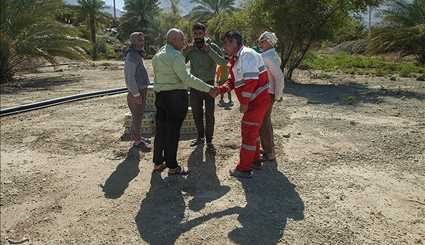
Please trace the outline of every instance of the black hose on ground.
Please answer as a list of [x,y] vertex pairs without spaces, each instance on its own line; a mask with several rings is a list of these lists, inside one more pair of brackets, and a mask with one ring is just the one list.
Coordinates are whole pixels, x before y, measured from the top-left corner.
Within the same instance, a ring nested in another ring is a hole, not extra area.
[[57,98],[38,102],[17,106],[12,107],[3,109],[0,109],[0,117],[8,116],[22,113],[40,109],[48,107],[62,104],[70,102],[79,101],[99,97],[119,94],[128,92],[127,88],[116,88],[112,89],[100,91],[85,93],[74,95]]

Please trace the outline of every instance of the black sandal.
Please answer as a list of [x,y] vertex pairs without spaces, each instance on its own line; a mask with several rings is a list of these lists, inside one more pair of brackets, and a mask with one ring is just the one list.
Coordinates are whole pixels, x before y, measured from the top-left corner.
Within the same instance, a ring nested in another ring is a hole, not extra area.
[[152,150],[152,148],[145,143],[147,142],[142,141],[141,142],[137,144],[133,144],[133,146],[137,148],[141,151],[147,153],[147,152],[151,152]]
[[162,164],[158,165],[155,165],[153,171],[154,172],[160,173],[164,171],[167,167],[165,163]]
[[269,158],[269,155],[267,153],[263,153],[262,156],[261,161],[264,162],[271,162],[276,161],[276,157],[274,156],[273,158]]
[[256,170],[262,170],[263,166],[263,159],[259,159],[259,160],[254,161],[252,165],[252,168]]
[[189,174],[189,171],[179,166],[177,168],[171,169],[169,170],[168,174],[169,176],[178,175],[184,176]]
[[263,157],[262,160],[262,162],[271,162],[276,161],[276,157],[274,158]]
[[217,152],[216,148],[215,147],[212,143],[207,143],[206,152],[212,154],[216,154]]

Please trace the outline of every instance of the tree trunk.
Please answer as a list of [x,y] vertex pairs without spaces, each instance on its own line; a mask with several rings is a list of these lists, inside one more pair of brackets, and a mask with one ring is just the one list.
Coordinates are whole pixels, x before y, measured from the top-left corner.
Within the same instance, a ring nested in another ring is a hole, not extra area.
[[424,65],[425,63],[425,55],[423,52],[421,55],[420,53],[417,57],[417,60],[419,64]]
[[11,62],[10,51],[10,47],[6,41],[4,41],[0,40],[0,83],[5,83],[11,81],[13,78],[14,73],[10,63]]
[[96,34],[96,25],[95,16],[96,15],[92,14],[89,16],[89,20],[90,36],[92,44],[92,59],[95,60],[96,60],[97,56],[97,51]]

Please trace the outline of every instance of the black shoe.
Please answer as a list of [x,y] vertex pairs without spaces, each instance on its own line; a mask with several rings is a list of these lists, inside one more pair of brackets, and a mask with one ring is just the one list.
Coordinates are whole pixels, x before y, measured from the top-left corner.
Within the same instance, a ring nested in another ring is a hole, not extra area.
[[152,144],[152,142],[150,138],[141,137],[141,140],[147,144],[150,145],[148,144]]
[[199,138],[193,141],[192,142],[190,145],[192,147],[194,147],[199,145],[203,145],[205,142],[204,138]]
[[179,166],[174,169],[169,169],[168,174],[169,176],[178,175],[185,176],[189,174],[189,170],[187,170],[183,168],[180,166]]
[[145,152],[151,152],[152,150],[152,148],[147,144],[143,141],[142,141],[138,144],[137,144],[132,145],[140,150],[140,151]]
[[251,171],[240,171],[236,169],[232,170],[229,171],[229,172],[231,176],[238,178],[246,178],[246,179],[254,177],[253,176],[253,172]]
[[262,160],[258,160],[256,161],[252,164],[252,168],[256,170],[262,170],[263,166]]
[[216,154],[216,149],[213,143],[209,142],[211,143],[207,143],[206,152],[212,154]]

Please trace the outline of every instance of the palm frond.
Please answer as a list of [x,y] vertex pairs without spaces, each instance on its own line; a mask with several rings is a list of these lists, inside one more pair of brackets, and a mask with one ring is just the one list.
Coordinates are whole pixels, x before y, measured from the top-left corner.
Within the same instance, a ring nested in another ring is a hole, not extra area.
[[225,12],[229,12],[233,10],[235,10],[235,0],[192,0],[191,2],[196,6],[192,9],[191,14],[194,18],[199,18],[201,17],[207,19],[215,15]]
[[[0,59],[0,71],[2,72],[1,79],[10,79],[16,66],[26,60],[36,58],[42,58],[50,62],[55,62],[55,57],[59,56],[77,59],[85,59],[85,53],[81,52],[83,47],[87,46],[89,42],[78,37],[78,32],[74,27],[57,22],[55,14],[58,7],[63,5],[62,0],[47,0],[43,1],[33,0],[22,0],[18,1],[4,0],[2,7],[6,7],[3,18],[0,31],[1,52]],[[2,73],[8,72],[7,77]]]
[[425,46],[425,0],[413,0],[413,2],[404,0],[396,0],[392,2],[390,9],[383,12],[384,24],[385,25],[376,27],[372,32],[372,34],[369,45],[369,51],[375,53],[398,52],[402,55],[417,55],[419,62],[424,62]]

